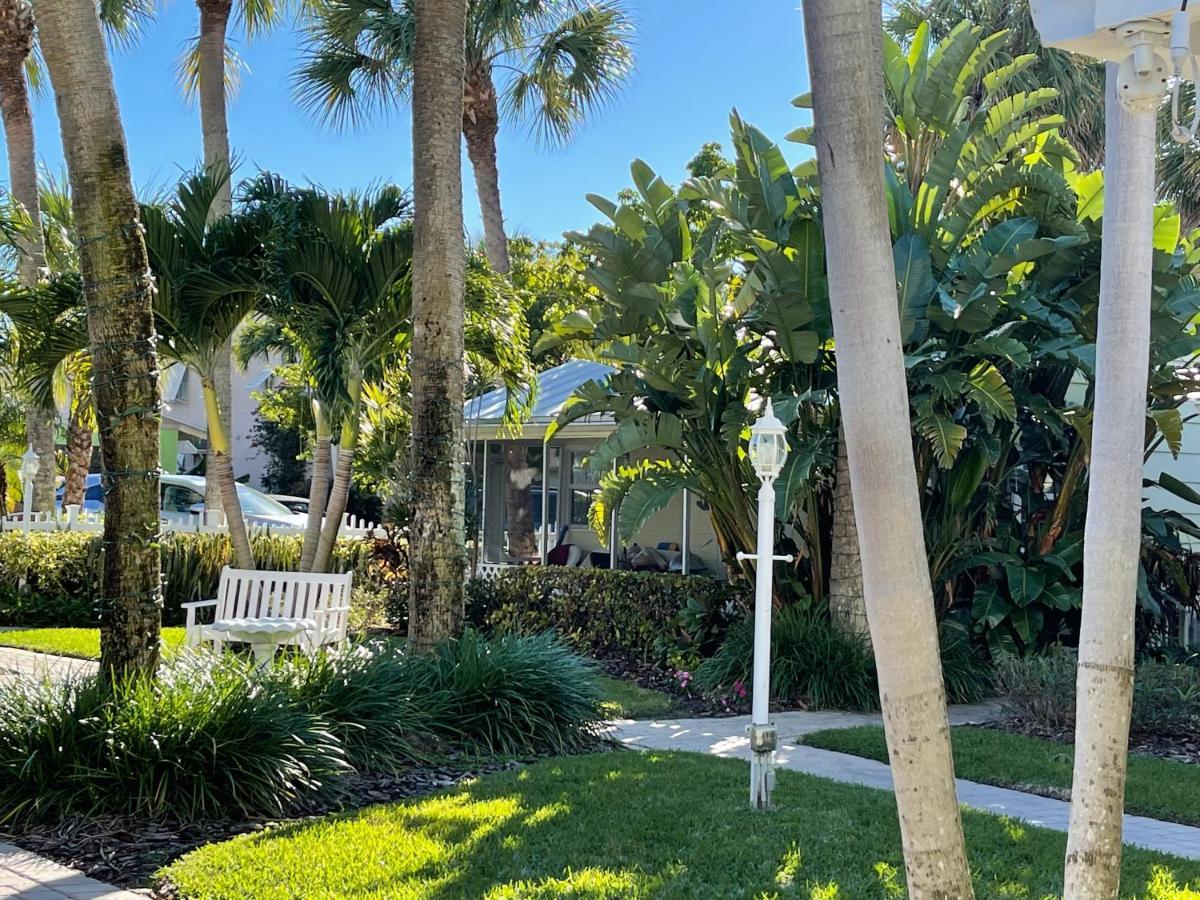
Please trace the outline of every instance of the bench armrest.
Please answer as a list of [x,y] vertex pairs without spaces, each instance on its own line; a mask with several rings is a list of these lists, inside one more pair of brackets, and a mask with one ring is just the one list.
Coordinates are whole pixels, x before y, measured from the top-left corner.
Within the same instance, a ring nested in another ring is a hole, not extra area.
[[211,606],[215,606],[219,602],[215,599],[205,600],[185,602],[180,604],[181,608],[188,610],[192,610]]
[[188,646],[195,646],[199,641],[199,624],[197,620],[197,610],[203,608],[216,608],[218,603],[216,599],[185,602],[180,605],[186,611],[185,632],[185,641]]

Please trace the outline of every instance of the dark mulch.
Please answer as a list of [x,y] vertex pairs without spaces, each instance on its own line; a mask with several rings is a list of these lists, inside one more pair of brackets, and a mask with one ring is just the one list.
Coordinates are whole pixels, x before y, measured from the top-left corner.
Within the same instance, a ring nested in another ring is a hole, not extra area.
[[144,888],[158,868],[202,845],[297,822],[315,820],[332,813],[353,811],[367,806],[421,796],[480,776],[523,765],[526,760],[479,764],[451,762],[441,767],[415,768],[399,776],[366,774],[354,778],[334,803],[304,810],[304,814],[285,819],[269,820],[228,819],[195,822],[143,821],[121,817],[94,819],[76,817],[61,823],[28,828],[17,834],[0,834],[1,839],[80,871],[93,878],[125,888]]
[[[1129,748],[1131,753],[1185,763],[1200,764],[1200,733],[1195,730],[1146,734],[1135,734],[1131,736]],[[1036,737],[1068,745],[1074,742],[1074,727],[1049,727],[1025,721],[1017,716],[988,723],[984,726],[1011,733]]]

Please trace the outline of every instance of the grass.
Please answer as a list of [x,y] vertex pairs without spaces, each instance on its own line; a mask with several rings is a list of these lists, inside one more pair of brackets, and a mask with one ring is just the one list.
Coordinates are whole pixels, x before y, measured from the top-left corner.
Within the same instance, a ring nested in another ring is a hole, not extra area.
[[[86,659],[98,659],[100,655],[99,629],[75,628],[35,628],[28,629],[0,630],[0,645],[40,652]],[[165,650],[172,651],[182,646],[184,639],[184,628],[167,627],[162,629],[162,639]]]
[[[242,837],[197,849],[160,873],[188,900],[271,900],[303,896],[309,900],[362,897],[419,898],[638,898],[894,898],[904,896],[900,836],[891,794],[787,771],[778,773],[777,810],[764,814],[747,808],[745,763],[686,753],[607,753],[547,760],[524,769],[505,771],[430,797]],[[969,810],[963,815],[978,898],[1040,898],[1060,894],[1065,835]],[[1183,885],[1200,885],[1200,863],[1127,847],[1122,870],[1123,895],[1158,900],[1194,898]]]
[[648,719],[666,716],[672,711],[674,703],[671,697],[664,693],[648,689],[627,681],[600,675],[597,680],[602,697],[601,707],[605,716],[609,718]]
[[[1072,746],[1037,738],[1005,733],[994,729],[964,726],[951,729],[956,775],[967,780],[1040,793],[1060,794],[1071,787],[1073,759]],[[1193,825],[1200,825],[1200,765],[1131,755],[1129,759],[1126,798],[1126,812]],[[882,725],[816,732],[803,738],[807,745],[887,762],[887,753]]]

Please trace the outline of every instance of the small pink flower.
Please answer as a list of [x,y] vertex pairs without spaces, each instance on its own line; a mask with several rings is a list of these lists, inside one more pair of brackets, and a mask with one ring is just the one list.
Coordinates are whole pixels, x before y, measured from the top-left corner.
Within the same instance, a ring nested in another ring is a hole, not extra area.
[[734,682],[733,687],[733,692],[736,697],[740,699],[745,699],[747,695],[745,687],[742,681],[739,680]]

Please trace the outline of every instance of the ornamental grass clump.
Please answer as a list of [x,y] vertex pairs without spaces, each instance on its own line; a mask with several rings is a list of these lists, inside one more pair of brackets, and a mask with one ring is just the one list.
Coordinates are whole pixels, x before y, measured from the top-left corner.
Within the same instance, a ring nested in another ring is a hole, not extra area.
[[397,646],[377,640],[338,651],[296,656],[274,670],[271,677],[309,712],[322,718],[342,745],[348,763],[361,772],[395,774],[417,761],[426,760],[439,749],[440,741],[433,735],[435,720],[442,711],[427,695],[417,695],[413,675],[408,669],[409,656]]
[[340,742],[327,722],[278,685],[258,679],[251,665],[236,657],[187,656],[166,667],[157,681],[130,677],[110,686],[92,678],[62,684],[13,682],[0,686],[0,823],[7,826],[74,815],[121,815],[189,820],[235,814],[251,817],[282,814],[299,800],[318,797],[332,790],[349,769]]
[[544,753],[570,753],[592,746],[603,718],[595,666],[566,647],[552,632],[529,636],[511,634],[488,638],[470,629],[459,640],[439,645],[429,656],[409,656],[407,670],[413,681],[413,695],[436,711],[433,728],[439,734],[473,752],[517,756]]

